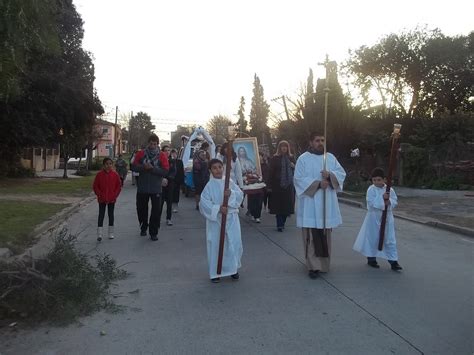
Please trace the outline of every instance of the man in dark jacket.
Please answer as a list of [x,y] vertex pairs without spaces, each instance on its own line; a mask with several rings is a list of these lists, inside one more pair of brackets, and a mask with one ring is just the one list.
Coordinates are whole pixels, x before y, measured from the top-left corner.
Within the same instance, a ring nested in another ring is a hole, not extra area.
[[[152,241],[158,241],[158,232],[160,227],[162,180],[168,174],[169,166],[168,159],[166,155],[160,152],[158,135],[152,134],[148,140],[148,147],[137,152],[133,161],[132,170],[140,173],[140,178],[137,182],[137,192],[136,199],[137,213],[141,231],[141,236],[146,236],[148,230]],[[151,214],[148,222],[148,203],[150,199],[152,204]]]

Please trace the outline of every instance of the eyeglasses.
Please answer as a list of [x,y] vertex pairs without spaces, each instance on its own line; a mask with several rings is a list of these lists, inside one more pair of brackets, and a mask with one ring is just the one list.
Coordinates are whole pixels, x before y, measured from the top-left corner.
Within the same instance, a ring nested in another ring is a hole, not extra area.
[[321,143],[325,141],[324,137],[323,139],[314,139],[313,142],[317,142],[315,143],[321,142]]

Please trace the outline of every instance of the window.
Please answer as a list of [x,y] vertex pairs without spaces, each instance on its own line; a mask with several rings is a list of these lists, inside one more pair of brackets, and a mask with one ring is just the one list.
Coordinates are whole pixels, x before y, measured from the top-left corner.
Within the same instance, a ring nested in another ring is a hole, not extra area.
[[108,128],[102,128],[102,134],[108,134]]

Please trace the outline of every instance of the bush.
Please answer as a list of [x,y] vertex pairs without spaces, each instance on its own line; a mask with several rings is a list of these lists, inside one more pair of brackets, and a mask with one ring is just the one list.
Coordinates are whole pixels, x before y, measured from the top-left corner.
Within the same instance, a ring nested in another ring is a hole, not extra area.
[[27,318],[34,321],[45,320],[69,322],[80,316],[87,315],[98,310],[115,306],[110,300],[110,293],[109,289],[113,281],[126,277],[126,272],[117,268],[115,260],[106,254],[98,254],[91,257],[77,250],[75,246],[76,236],[69,234],[64,229],[56,236],[53,248],[44,259],[32,261],[27,263],[19,262],[1,265],[0,278],[0,318],[11,319],[20,318]]
[[432,179],[435,175],[433,169],[430,167],[428,150],[421,148],[413,146],[408,146],[404,149],[403,164],[403,182],[405,186],[413,187],[417,187],[425,185],[429,185]]
[[21,166],[17,166],[9,168],[7,172],[7,177],[14,178],[30,178],[35,177],[35,171],[34,169],[26,168],[20,165]]
[[83,169],[78,169],[74,174],[74,175],[81,176],[89,176],[93,174],[88,170],[84,169]]
[[449,177],[445,177],[437,179],[432,182],[430,187],[433,189],[438,190],[457,190],[460,188],[461,180],[459,177],[455,176],[447,176]]

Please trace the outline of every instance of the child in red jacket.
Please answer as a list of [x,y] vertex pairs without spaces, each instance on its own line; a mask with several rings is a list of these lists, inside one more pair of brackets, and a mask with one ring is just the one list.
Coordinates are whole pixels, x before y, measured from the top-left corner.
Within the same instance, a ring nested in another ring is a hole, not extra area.
[[95,177],[93,185],[93,189],[97,197],[99,205],[98,227],[97,234],[97,240],[100,242],[103,236],[103,223],[105,215],[105,210],[107,205],[109,225],[108,230],[108,239],[114,239],[114,209],[116,200],[121,190],[121,181],[117,172],[113,170],[113,161],[109,158],[104,158],[103,163],[103,169]]

